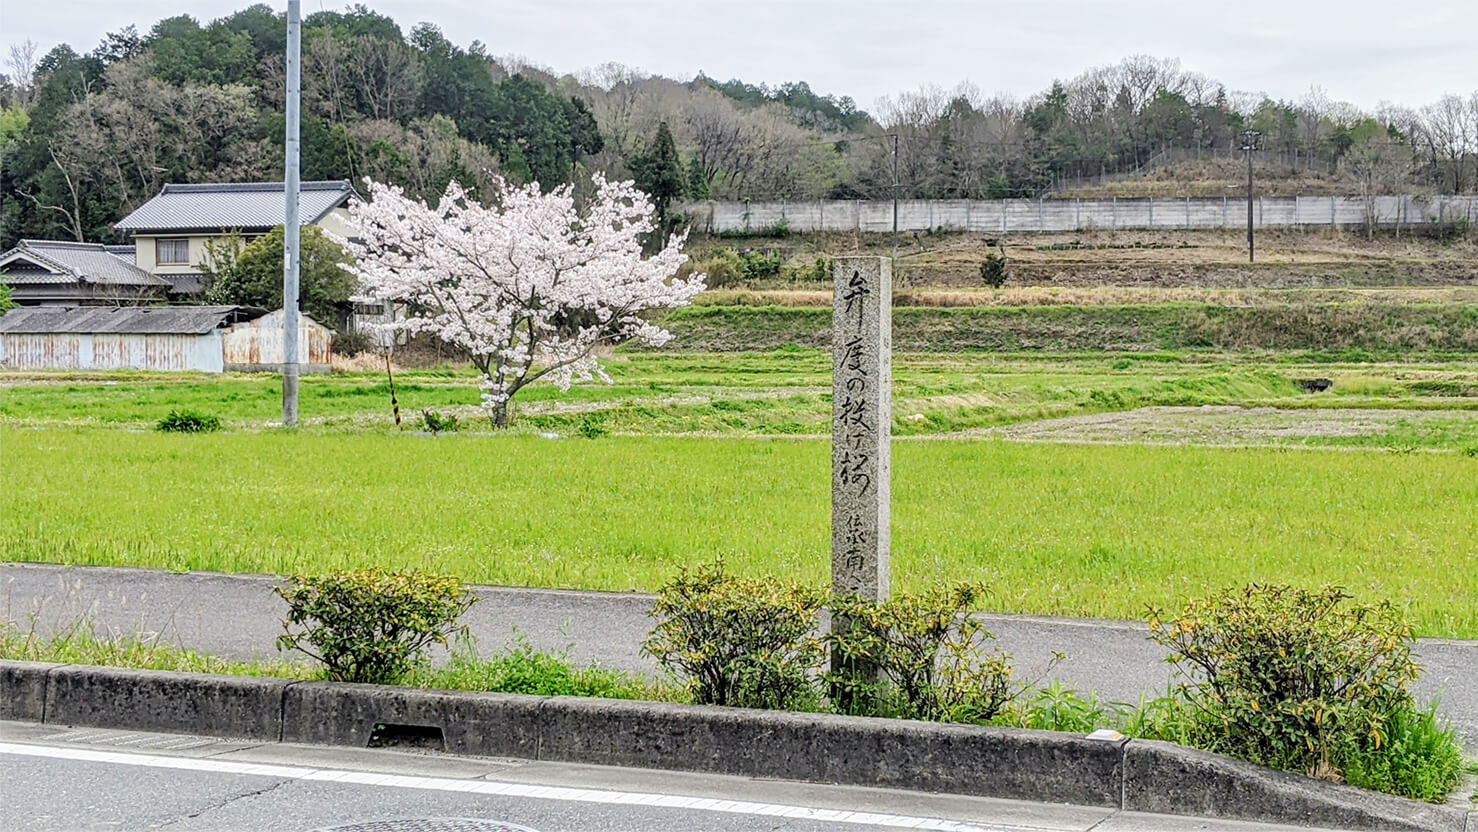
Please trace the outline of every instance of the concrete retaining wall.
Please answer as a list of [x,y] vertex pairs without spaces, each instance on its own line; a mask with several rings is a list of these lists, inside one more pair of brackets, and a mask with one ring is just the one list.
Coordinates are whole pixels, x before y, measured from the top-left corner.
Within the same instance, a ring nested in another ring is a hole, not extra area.
[[[1081,230],[1245,228],[1248,208],[1245,197],[1230,195],[1218,198],[1135,198],[1083,200],[899,200],[898,221],[900,231],[953,230],[992,233],[1068,232]],[[1372,203],[1358,197],[1305,196],[1256,198],[1253,203],[1253,225],[1258,228],[1360,228],[1372,219],[1377,226],[1443,225],[1461,222],[1478,224],[1478,196],[1437,196],[1425,198],[1392,195],[1376,197]],[[840,201],[756,202],[714,201],[681,205],[677,209],[699,232],[760,232],[782,223],[791,231],[890,231],[894,225],[892,201]]]
[[460,692],[0,661],[0,718],[69,725],[180,732],[276,741],[365,746],[379,724],[439,731],[448,752],[829,782],[1284,823],[1298,823],[1361,829],[1464,832],[1469,817],[1457,808],[1432,806],[1301,777],[1165,743],[1130,740],[1101,741],[1070,734],[961,725],[610,700]]

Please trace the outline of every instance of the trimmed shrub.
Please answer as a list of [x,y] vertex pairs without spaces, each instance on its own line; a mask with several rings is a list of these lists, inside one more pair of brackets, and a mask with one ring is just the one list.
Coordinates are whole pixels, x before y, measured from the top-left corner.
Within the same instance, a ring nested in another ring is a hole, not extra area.
[[846,713],[956,722],[987,722],[1017,695],[1012,683],[1013,668],[1007,654],[986,652],[985,643],[994,637],[973,614],[982,611],[986,590],[982,584],[961,583],[934,588],[919,594],[901,594],[879,604],[854,596],[833,599],[830,606],[833,619],[851,622],[849,627],[835,627],[827,638],[834,655],[853,667],[876,667],[880,677],[876,682],[867,674],[844,672],[827,674],[834,706]]
[[276,640],[279,650],[296,649],[323,663],[329,679],[346,682],[393,683],[403,678],[422,662],[422,652],[431,644],[447,645],[450,637],[467,632],[457,621],[475,600],[456,577],[410,571],[398,572],[376,569],[338,572],[327,576],[296,576],[290,585],[273,590],[289,604],[283,634]]
[[727,574],[721,562],[682,571],[660,589],[650,615],[659,621],[641,649],[680,678],[697,704],[814,711],[819,704],[811,677],[822,656],[822,647],[815,634],[822,594],[814,588],[773,578],[748,579]]
[[222,426],[220,419],[216,416],[189,410],[172,410],[156,423],[156,430],[163,432],[197,433],[212,432],[220,430]]
[[1185,681],[1178,691],[1200,714],[1193,735],[1195,745],[1274,767],[1334,778],[1342,761],[1389,744],[1392,715],[1414,707],[1407,688],[1419,673],[1410,653],[1414,638],[1400,611],[1390,603],[1357,604],[1338,586],[1315,589],[1253,584],[1190,602],[1174,617],[1153,608],[1149,617],[1150,639],[1172,651],[1169,658]]

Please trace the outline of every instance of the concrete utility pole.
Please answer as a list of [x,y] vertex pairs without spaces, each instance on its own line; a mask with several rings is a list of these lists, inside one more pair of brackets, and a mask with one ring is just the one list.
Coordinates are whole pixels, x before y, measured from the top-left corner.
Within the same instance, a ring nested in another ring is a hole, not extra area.
[[1254,193],[1253,170],[1253,153],[1256,143],[1256,138],[1261,135],[1259,130],[1243,130],[1245,143],[1242,149],[1247,153],[1247,234],[1249,263],[1254,263],[1254,220],[1253,207]]
[[300,0],[288,0],[286,61],[285,154],[284,194],[285,198],[283,306],[283,325],[284,329],[282,422],[285,427],[296,427],[298,415],[299,350],[298,346],[300,239],[299,219],[301,42]]
[[899,178],[898,174],[899,152],[899,137],[895,132],[892,136],[892,163],[893,193],[893,224],[892,259],[896,265],[898,244],[899,224]]

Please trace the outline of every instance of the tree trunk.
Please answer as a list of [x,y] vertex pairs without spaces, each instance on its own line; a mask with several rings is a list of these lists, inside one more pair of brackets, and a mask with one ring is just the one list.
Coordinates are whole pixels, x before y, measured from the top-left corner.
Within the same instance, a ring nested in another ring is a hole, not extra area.
[[496,405],[490,417],[494,428],[497,429],[503,429],[508,426],[509,414],[509,401],[506,399]]

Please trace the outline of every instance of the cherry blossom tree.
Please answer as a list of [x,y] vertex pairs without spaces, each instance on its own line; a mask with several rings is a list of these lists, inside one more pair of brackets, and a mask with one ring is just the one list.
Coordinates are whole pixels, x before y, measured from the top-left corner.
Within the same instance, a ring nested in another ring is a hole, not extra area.
[[342,241],[353,257],[344,267],[360,279],[359,302],[389,304],[405,309],[405,319],[378,325],[387,330],[430,334],[466,350],[481,373],[482,402],[496,428],[507,426],[510,400],[524,387],[543,378],[565,390],[573,383],[599,378],[608,382],[595,350],[629,340],[660,346],[672,335],[643,317],[648,311],[683,306],[705,287],[701,273],[680,279],[675,273],[688,257],[681,251],[686,235],[673,235],[657,253],[643,255],[642,239],[654,229],[654,206],[631,182],[611,182],[596,176],[594,198],[586,209],[578,212],[570,185],[543,195],[536,183],[522,188],[495,182],[495,205],[482,206],[453,181],[436,207],[406,197],[401,189],[367,180],[369,201],[354,200],[349,207],[353,237]]

